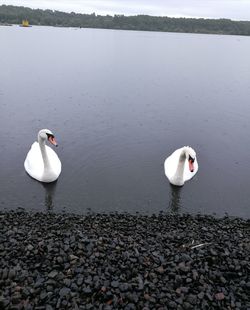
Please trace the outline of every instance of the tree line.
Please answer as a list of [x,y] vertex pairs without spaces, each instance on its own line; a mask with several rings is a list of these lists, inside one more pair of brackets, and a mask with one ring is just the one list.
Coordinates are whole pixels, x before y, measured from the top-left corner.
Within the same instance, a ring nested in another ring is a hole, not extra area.
[[180,18],[160,17],[145,15],[130,16],[118,15],[111,16],[109,15],[104,16],[94,14],[96,13],[89,14],[67,13],[58,11],[35,9],[17,6],[1,5],[0,8],[0,24],[21,24],[23,19],[28,19],[30,25],[45,25],[50,26],[73,27],[96,28],[114,29],[133,30],[154,31],[173,32],[196,33],[219,34],[242,35],[250,35],[250,21],[233,21],[229,19],[214,19],[192,18]]

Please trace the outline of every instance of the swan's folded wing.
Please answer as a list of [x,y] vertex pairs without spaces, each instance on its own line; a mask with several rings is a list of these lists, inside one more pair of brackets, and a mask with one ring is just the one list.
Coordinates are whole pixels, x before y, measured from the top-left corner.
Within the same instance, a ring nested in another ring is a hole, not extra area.
[[36,141],[32,145],[30,150],[27,155],[24,163],[25,169],[32,177],[37,178],[41,177],[43,173],[44,167],[43,161],[39,145]]
[[181,152],[181,149],[178,149],[172,153],[165,161],[164,165],[165,171],[165,173],[168,179],[171,179],[174,175],[176,173],[177,167],[179,161],[179,157]]

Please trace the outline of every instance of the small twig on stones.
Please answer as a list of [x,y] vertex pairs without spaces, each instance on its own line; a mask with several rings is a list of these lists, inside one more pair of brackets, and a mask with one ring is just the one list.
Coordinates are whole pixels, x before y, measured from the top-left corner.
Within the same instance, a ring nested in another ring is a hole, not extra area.
[[209,243],[202,243],[191,247],[191,249],[193,249],[203,246],[211,244]]

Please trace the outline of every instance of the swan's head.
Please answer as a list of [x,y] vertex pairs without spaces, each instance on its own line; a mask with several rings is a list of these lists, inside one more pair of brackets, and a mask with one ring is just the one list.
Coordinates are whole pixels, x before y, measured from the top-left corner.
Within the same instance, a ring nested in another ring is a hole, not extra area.
[[55,139],[54,135],[50,130],[46,129],[41,129],[43,130],[40,130],[38,134],[38,138],[39,138],[45,141],[48,140],[49,142],[57,147],[58,145]]
[[194,163],[196,159],[196,152],[190,147],[189,146],[185,146],[184,149],[185,149],[186,159],[187,159],[189,164],[189,168],[190,172],[193,172],[194,170]]

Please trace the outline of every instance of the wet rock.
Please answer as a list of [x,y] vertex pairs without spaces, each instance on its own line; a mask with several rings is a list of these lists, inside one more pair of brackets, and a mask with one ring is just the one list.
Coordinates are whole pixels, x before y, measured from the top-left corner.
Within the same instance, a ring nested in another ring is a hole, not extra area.
[[136,309],[136,305],[132,303],[130,303],[126,305],[124,309],[127,310],[135,310]]
[[64,261],[62,257],[60,256],[57,257],[57,261],[59,264],[63,264]]
[[192,279],[188,277],[187,279],[186,277],[186,283],[191,283],[192,281]]
[[70,255],[69,256],[70,261],[73,261],[78,259],[79,257],[75,255],[72,254]]
[[201,292],[197,295],[198,297],[198,298],[202,300],[203,299],[205,294],[203,293],[205,292]]
[[69,288],[65,287],[64,286],[61,290],[60,288],[59,294],[61,298],[62,298],[70,294],[71,290]]
[[71,280],[67,278],[63,280],[64,285],[68,287],[70,287],[71,283]]
[[51,271],[48,275],[48,278],[50,278],[54,279],[58,274],[59,273],[55,270]]
[[34,289],[35,288],[41,287],[45,280],[44,278],[38,278],[35,283],[34,285]]
[[82,292],[87,295],[89,295],[93,292],[92,291],[90,287],[87,287],[83,289]]
[[40,301],[41,299],[44,303],[44,301],[47,297],[47,292],[46,291],[42,291],[40,295]]
[[163,266],[161,266],[157,268],[156,271],[157,273],[162,274],[163,274],[165,270],[164,270]]
[[223,300],[225,297],[223,293],[221,291],[220,293],[216,293],[215,296],[216,299],[219,300]]
[[21,298],[21,294],[18,292],[16,292],[12,295],[11,300],[13,304],[18,304],[20,302]]
[[196,295],[190,294],[187,298],[187,302],[193,305],[196,305],[197,300],[197,296]]
[[16,271],[13,269],[11,269],[10,271],[9,269],[8,278],[12,280],[13,279],[14,279],[16,275]]
[[117,281],[112,281],[111,284],[112,287],[115,288],[119,287],[119,282]]
[[129,287],[128,283],[121,283],[119,286],[119,288],[121,292],[125,292],[128,291]]
[[81,286],[84,280],[84,278],[83,277],[79,277],[77,280],[77,285],[80,286]]
[[177,305],[176,302],[172,301],[169,301],[168,303],[168,307],[171,309],[176,309]]
[[9,272],[8,268],[4,268],[2,271],[2,279],[4,279],[4,280],[8,278],[8,274]]
[[30,243],[27,247],[28,252],[29,251],[32,251],[34,248]]
[[226,284],[227,282],[227,280],[222,276],[221,275],[220,280],[223,284]]

